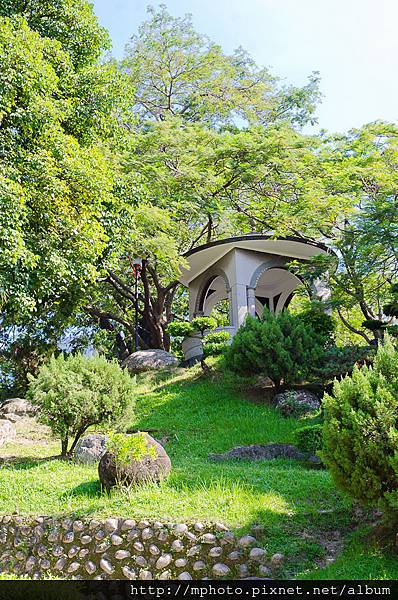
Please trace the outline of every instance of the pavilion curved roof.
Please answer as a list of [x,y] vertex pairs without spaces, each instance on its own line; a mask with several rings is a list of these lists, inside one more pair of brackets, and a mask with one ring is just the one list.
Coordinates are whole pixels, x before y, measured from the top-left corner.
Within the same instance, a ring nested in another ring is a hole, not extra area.
[[183,268],[180,278],[180,282],[187,286],[192,281],[212,266],[233,249],[241,249],[270,254],[284,256],[299,260],[307,260],[318,254],[325,254],[331,252],[326,245],[320,242],[316,242],[305,238],[295,237],[272,238],[271,236],[262,234],[250,234],[222,239],[199,246],[187,252],[184,256],[188,260],[189,268]]

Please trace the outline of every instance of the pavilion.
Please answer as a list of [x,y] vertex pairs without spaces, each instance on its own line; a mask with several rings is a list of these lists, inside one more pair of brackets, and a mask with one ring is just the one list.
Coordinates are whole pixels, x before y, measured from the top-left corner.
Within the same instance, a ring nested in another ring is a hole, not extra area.
[[[229,325],[218,329],[229,331],[232,337],[248,315],[260,316],[266,306],[271,312],[278,312],[287,307],[296,289],[301,283],[300,279],[287,269],[287,264],[293,260],[306,261],[316,255],[328,253],[328,249],[324,244],[297,237],[275,238],[260,234],[249,234],[216,241],[198,247],[188,252],[185,256],[188,262],[188,268],[183,269],[180,280],[189,289],[189,311],[190,319],[199,316],[209,316],[214,307],[222,301],[227,301],[229,306]],[[194,359],[202,354],[201,341],[196,338],[185,338],[183,348],[186,361]],[[328,291],[320,282],[316,290],[319,299],[327,299]]]

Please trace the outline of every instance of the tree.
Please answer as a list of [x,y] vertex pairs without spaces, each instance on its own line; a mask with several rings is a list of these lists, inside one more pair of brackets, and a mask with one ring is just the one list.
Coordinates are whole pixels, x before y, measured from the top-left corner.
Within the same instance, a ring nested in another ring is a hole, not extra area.
[[[126,370],[122,370],[116,361],[111,362],[100,356],[85,357],[81,354],[70,355],[66,359],[62,353],[57,358],[52,357],[48,364],[42,366],[36,378],[30,375],[29,396],[33,403],[39,407],[39,419],[50,427],[54,435],[61,439],[61,456],[72,456],[78,440],[90,426],[115,422],[121,416],[128,405],[132,403],[134,388],[133,382]],[[69,447],[69,441],[72,437],[72,443]]]
[[210,126],[230,124],[235,125],[237,115],[243,119],[267,125],[281,119],[285,119],[303,124],[313,117],[316,102],[319,98],[317,74],[313,74],[304,88],[281,87],[277,78],[264,68],[259,68],[243,49],[239,48],[230,56],[224,54],[219,46],[194,30],[190,15],[180,18],[171,17],[165,5],[160,5],[159,10],[148,7],[149,19],[139,27],[138,34],[132,37],[122,64],[123,69],[129,74],[136,88],[134,111],[139,115],[141,125],[150,120],[160,121],[172,116],[178,116],[189,122],[201,122]]
[[323,348],[324,338],[313,330],[310,326],[306,326],[299,316],[295,316],[286,311],[275,314],[266,311],[260,320],[249,316],[234,336],[226,354],[226,368],[233,373],[246,377],[256,375],[267,377],[274,383],[275,389],[279,390],[283,381],[285,385],[302,381],[309,377],[323,355]]
[[[319,230],[335,253],[325,257],[318,257],[308,269],[300,269],[303,275],[309,282],[323,273],[327,276],[332,293],[330,303],[346,327],[355,334],[361,337],[369,344],[382,338],[385,327],[392,322],[392,316],[382,310],[391,297],[391,285],[396,281],[398,274],[398,215],[397,206],[398,198],[396,193],[398,181],[398,128],[394,125],[380,122],[367,125],[359,130],[354,130],[343,136],[335,136],[325,140],[325,146],[320,155],[320,159],[324,173],[319,179],[323,184],[324,193],[341,200],[342,206],[346,206],[345,214],[341,214],[332,227],[324,227],[320,222]],[[353,318],[357,315],[362,316],[356,324]]]
[[117,101],[123,89],[123,78],[112,65],[100,65],[98,58],[107,46],[107,36],[96,20],[86,0],[72,0],[37,2],[32,0],[27,2],[5,1],[0,6],[0,148],[0,326],[5,345],[3,352],[5,360],[16,358],[27,335],[33,340],[38,336],[30,334],[36,329],[41,331],[45,340],[52,347],[64,328],[72,322],[88,288],[98,277],[99,265],[108,237],[105,214],[109,222],[114,206],[114,186],[116,177],[112,171],[105,142],[113,135],[123,103]]
[[[179,289],[178,277],[183,261],[178,262],[175,257],[204,242],[243,231],[272,229],[271,220],[246,217],[246,198],[261,194],[271,215],[276,193],[282,207],[292,185],[292,169],[295,162],[305,171],[310,161],[313,139],[300,135],[292,126],[311,120],[318,95],[316,75],[303,89],[285,88],[265,69],[261,69],[240,49],[231,56],[225,55],[220,47],[194,31],[190,18],[175,19],[162,7],[157,11],[150,8],[148,21],[139,28],[138,35],[133,37],[121,66],[135,90],[131,111],[134,118],[126,125],[132,132],[122,160],[125,174],[124,189],[136,184],[135,174],[139,173],[141,206],[159,218],[149,227],[149,237],[160,237],[162,244],[129,244],[119,246],[119,258],[104,274],[102,292],[90,301],[90,315],[109,329],[122,329],[127,345],[131,347],[131,332],[135,329],[132,311],[134,292],[126,252],[144,257],[140,291],[140,330],[142,347],[169,348],[168,324],[173,318],[172,304]],[[285,166],[285,182],[275,186],[276,179],[281,180],[281,165]]]

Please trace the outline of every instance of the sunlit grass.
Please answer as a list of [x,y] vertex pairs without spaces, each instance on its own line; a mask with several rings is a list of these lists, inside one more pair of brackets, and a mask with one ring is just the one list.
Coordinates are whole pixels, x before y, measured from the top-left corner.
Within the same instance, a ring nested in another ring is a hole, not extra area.
[[[126,516],[134,518],[154,518],[164,520],[209,520],[220,521],[240,531],[246,531],[254,524],[262,524],[264,528],[263,545],[270,552],[281,552],[288,556],[282,576],[313,573],[316,564],[326,553],[319,540],[323,531],[349,528],[352,518],[351,500],[337,491],[327,470],[314,469],[294,460],[213,462],[208,459],[209,453],[220,453],[238,445],[293,441],[293,432],[303,424],[294,419],[286,419],[264,401],[250,402],[222,381],[202,378],[198,369],[177,371],[173,376],[145,376],[138,379],[135,416],[125,423],[126,429],[148,431],[163,442],[172,461],[173,469],[169,478],[160,484],[152,484],[126,490],[114,490],[109,496],[101,492],[96,467],[80,465],[48,457],[59,453],[59,444],[52,439],[34,440],[31,446],[14,444],[2,448],[2,455],[19,455],[15,463],[4,463],[0,470],[0,513],[65,515],[71,513],[81,516]],[[364,562],[363,572],[382,569],[380,557],[372,562]],[[347,571],[330,566],[326,572],[337,578]]]

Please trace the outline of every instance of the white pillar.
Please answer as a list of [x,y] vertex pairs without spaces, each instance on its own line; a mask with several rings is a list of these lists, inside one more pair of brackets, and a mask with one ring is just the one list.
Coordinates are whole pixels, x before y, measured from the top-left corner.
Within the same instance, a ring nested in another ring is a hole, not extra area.
[[255,288],[249,287],[247,289],[247,296],[248,314],[251,316],[255,317],[256,315],[256,303],[255,292]]
[[231,296],[232,318],[232,324],[238,328],[244,321],[248,313],[247,292],[247,288],[246,284],[236,284],[231,287]]

